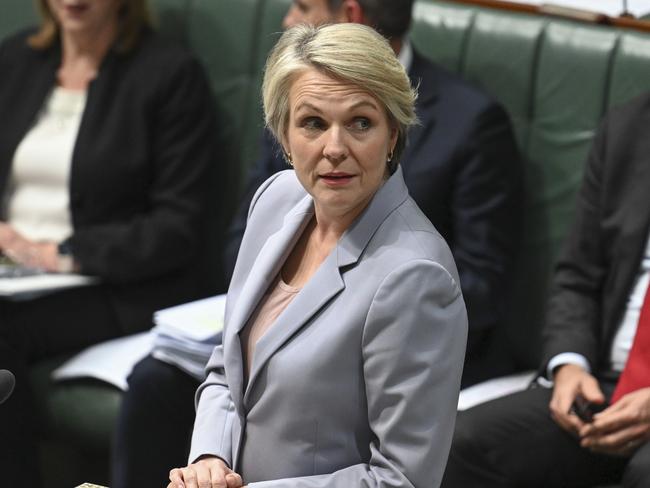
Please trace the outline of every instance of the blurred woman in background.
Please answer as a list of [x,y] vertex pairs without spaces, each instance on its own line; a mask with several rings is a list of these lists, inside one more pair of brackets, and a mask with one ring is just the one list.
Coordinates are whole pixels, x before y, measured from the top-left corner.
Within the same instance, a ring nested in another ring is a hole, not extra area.
[[13,396],[0,407],[0,466],[3,486],[39,486],[34,421],[27,375],[29,364],[51,355],[69,352],[96,342],[149,328],[153,310],[196,298],[200,291],[194,269],[201,239],[200,225],[207,181],[206,174],[214,156],[214,116],[209,87],[202,67],[183,50],[162,40],[151,29],[146,0],[40,0],[42,23],[38,29],[21,32],[0,44],[0,125],[0,190],[2,194],[2,218],[0,224],[0,252],[15,263],[52,272],[74,271],[98,277],[98,284],[59,291],[26,300],[0,302],[0,367],[13,371],[17,380]]

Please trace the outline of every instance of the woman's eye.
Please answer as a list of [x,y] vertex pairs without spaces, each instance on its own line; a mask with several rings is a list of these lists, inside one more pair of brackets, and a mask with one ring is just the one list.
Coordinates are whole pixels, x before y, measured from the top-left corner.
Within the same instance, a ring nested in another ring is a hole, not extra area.
[[352,123],[352,127],[354,130],[363,131],[367,130],[371,127],[371,123],[369,119],[365,117],[356,117]]
[[310,130],[318,130],[322,129],[324,125],[321,119],[317,117],[308,117],[302,121],[302,126],[307,129]]

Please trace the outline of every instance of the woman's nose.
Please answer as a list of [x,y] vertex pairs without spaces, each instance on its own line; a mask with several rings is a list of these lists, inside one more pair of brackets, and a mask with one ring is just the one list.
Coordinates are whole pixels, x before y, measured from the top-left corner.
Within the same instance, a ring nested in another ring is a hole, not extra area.
[[323,154],[329,161],[337,163],[343,161],[348,156],[348,149],[345,143],[343,131],[337,127],[332,127],[327,131],[325,145],[323,149]]

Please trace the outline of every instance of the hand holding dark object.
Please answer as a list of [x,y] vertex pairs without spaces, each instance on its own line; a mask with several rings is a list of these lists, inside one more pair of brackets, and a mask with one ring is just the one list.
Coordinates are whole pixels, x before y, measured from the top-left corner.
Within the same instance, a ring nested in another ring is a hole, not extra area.
[[568,432],[577,435],[584,425],[584,421],[574,414],[572,406],[575,400],[579,397],[583,398],[590,403],[599,404],[604,402],[605,398],[601,391],[596,378],[579,366],[572,364],[566,364],[558,368],[554,376],[555,385],[553,391],[553,395],[549,406],[551,415],[555,422]]
[[571,408],[571,413],[576,415],[585,423],[592,423],[594,415],[606,409],[610,405],[606,402],[600,403],[591,402],[585,399],[583,396],[579,395],[574,401]]
[[579,432],[582,446],[591,450],[612,455],[630,456],[642,445],[650,440],[650,388],[643,388],[627,394],[615,403],[599,413],[594,414],[592,422],[582,426]]

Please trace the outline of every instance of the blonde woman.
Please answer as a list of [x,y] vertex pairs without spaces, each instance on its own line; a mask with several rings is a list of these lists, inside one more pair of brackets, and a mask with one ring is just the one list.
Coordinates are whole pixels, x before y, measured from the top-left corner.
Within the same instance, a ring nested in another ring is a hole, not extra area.
[[266,66],[263,93],[266,121],[295,170],[278,173],[261,186],[254,197],[228,296],[223,346],[217,347],[208,365],[208,376],[197,392],[197,410],[189,466],[170,472],[170,487],[340,487],[379,486],[432,488],[440,484],[452,435],[467,332],[467,318],[454,263],[447,245],[408,195],[398,162],[405,144],[407,128],[415,122],[413,93],[407,76],[387,42],[372,29],[358,25],[343,24],[318,28],[299,26],[287,31],[272,52]]

